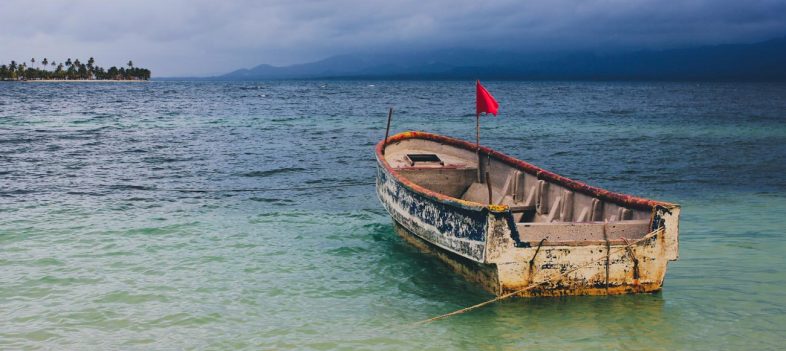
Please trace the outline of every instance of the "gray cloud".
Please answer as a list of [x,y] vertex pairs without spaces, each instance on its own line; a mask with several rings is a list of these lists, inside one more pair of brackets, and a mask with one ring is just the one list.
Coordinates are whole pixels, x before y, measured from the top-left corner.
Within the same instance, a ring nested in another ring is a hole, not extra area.
[[452,47],[470,47],[528,51],[667,48],[691,45],[756,41],[786,35],[786,1],[630,0],[553,0],[480,2],[476,0],[421,0],[375,1],[351,0],[319,1],[274,0],[262,1],[155,1],[147,0],[125,1],[74,0],[70,1],[34,1],[9,0],[2,3],[3,13],[0,23],[0,61],[47,57],[60,61],[66,58],[95,56],[100,65],[121,64],[130,59],[153,70],[158,76],[215,74],[262,63],[287,64],[308,61],[346,52],[369,51],[377,52]]

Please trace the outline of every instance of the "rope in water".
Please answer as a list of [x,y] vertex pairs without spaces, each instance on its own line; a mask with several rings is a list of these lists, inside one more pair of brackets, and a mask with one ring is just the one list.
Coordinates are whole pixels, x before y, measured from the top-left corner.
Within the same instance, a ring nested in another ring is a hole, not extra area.
[[[425,324],[474,310],[499,301],[504,300],[535,288],[541,285],[545,285],[551,281],[552,277],[547,276],[545,280],[540,282],[531,284],[521,289],[498,296],[494,298],[475,305],[464,308],[448,313],[420,321],[412,324],[414,326]],[[641,239],[629,242],[625,238],[626,246],[616,249],[615,253],[622,251],[626,251],[630,250],[632,246],[643,240],[652,234],[663,230],[663,228],[659,228],[647,234]],[[561,278],[580,269],[584,268],[590,265],[607,259],[603,257],[600,259],[592,260],[582,265],[578,266],[559,274],[555,278]]]

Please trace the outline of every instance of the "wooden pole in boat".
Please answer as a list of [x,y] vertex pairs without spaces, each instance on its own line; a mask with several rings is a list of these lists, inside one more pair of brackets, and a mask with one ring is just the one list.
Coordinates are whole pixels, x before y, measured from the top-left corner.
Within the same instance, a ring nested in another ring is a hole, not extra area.
[[482,182],[481,169],[481,163],[482,165],[480,154],[480,143],[479,145],[480,137],[480,129],[479,118],[480,114],[478,112],[476,115],[476,150],[478,162],[478,168],[477,172],[478,182]]
[[384,155],[387,142],[389,134],[390,126],[393,112],[393,108],[391,107],[390,106],[387,120],[387,124],[385,137],[382,149],[382,154]]
[[490,176],[488,170],[485,174],[485,178],[487,186],[488,192],[488,202],[489,204],[493,204],[492,191],[492,186],[490,182]]

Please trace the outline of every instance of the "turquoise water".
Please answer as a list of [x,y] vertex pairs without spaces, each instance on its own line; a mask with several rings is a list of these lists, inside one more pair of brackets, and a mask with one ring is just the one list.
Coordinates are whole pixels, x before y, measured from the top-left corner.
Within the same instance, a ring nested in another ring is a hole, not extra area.
[[663,292],[653,295],[516,299],[416,328],[411,323],[487,300],[492,297],[456,275],[434,258],[421,254],[398,238],[373,192],[373,144],[383,137],[387,106],[396,106],[393,130],[425,130],[467,139],[474,138],[473,82],[152,82],[143,84],[0,84],[0,349],[522,349],[575,350],[598,349],[651,350],[781,349],[786,339],[786,146],[786,86],[761,84],[486,82],[501,104],[501,117],[483,118],[482,143],[558,173],[613,190],[682,203],[680,260],[670,264]]

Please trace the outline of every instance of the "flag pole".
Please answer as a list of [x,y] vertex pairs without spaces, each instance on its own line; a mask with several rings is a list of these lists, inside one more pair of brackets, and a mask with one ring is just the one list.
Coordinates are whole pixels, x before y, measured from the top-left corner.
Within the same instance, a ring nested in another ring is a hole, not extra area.
[[[482,163],[480,149],[480,122],[479,118],[481,113],[497,115],[499,105],[490,93],[481,85],[479,80],[476,80],[476,146],[478,161],[478,182],[483,184],[483,174],[481,170]],[[489,182],[488,174],[487,172],[485,182]],[[490,156],[486,158],[490,163]]]

